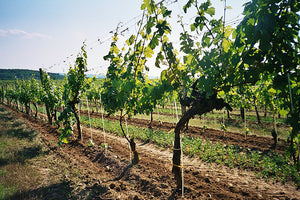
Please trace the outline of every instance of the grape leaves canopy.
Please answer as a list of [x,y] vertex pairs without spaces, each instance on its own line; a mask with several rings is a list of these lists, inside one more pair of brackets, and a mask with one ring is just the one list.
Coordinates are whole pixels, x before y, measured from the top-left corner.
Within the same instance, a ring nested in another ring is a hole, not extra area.
[[[293,128],[291,136],[291,152],[294,158],[295,163],[299,163],[299,152],[296,152],[299,141],[298,135],[299,129],[299,80],[299,2],[294,0],[276,1],[264,0],[260,1],[256,0],[245,4],[244,14],[245,16],[243,20],[238,26],[236,30],[229,26],[225,27],[221,19],[213,19],[215,10],[211,5],[209,0],[200,4],[195,0],[188,0],[183,9],[185,13],[190,12],[193,8],[196,15],[194,22],[190,26],[188,32],[182,24],[183,30],[180,37],[181,43],[181,51],[185,54],[182,65],[177,58],[173,44],[169,41],[167,36],[172,30],[171,25],[166,21],[171,12],[167,7],[163,5],[164,1],[157,4],[150,0],[145,0],[142,5],[142,9],[147,10],[151,20],[150,27],[157,28],[152,33],[151,47],[161,45],[162,47],[156,57],[156,67],[166,59],[169,68],[161,73],[161,79],[168,79],[174,88],[177,88],[181,80],[186,79],[188,69],[191,80],[195,74],[200,74],[198,81],[198,85],[205,94],[205,99],[215,98],[218,91],[223,91],[227,94],[233,87],[238,86],[242,92],[244,85],[253,85],[262,80],[271,80],[272,87],[277,91],[277,96],[283,99],[281,106],[285,109],[289,110],[290,124]],[[203,34],[200,41],[195,42],[190,33]],[[180,65],[184,67],[185,73],[180,72]],[[175,164],[179,169],[180,163],[177,159]],[[175,131],[175,141],[180,141],[176,136],[176,128]],[[180,142],[173,149],[180,148]],[[189,118],[184,115],[177,125],[179,125],[184,117]],[[203,113],[199,111],[190,115]],[[182,173],[178,173],[174,176],[178,176]]]
[[81,134],[80,119],[77,112],[77,106],[80,101],[81,96],[83,95],[90,86],[93,79],[91,78],[87,79],[85,73],[87,70],[87,61],[86,63],[87,56],[85,48],[85,44],[81,47],[81,51],[78,55],[75,62],[74,67],[70,66],[66,79],[63,89],[62,100],[63,98],[63,103],[65,107],[60,116],[59,117],[59,121],[62,121],[63,125],[61,131],[60,142],[68,143],[68,139],[73,133],[73,126],[76,122],[78,134],[77,139],[80,140],[81,138]]
[[42,90],[41,90],[39,95],[41,100],[45,105],[46,109],[46,113],[48,118],[48,123],[51,124],[52,124],[54,118],[56,121],[56,113],[61,101],[61,94],[60,90],[53,82],[50,78],[50,76],[40,68],[39,70],[40,72],[40,78],[42,85]]
[[237,36],[235,43],[237,48],[244,48],[241,54],[242,61],[240,65],[245,65],[246,80],[250,82],[251,78],[253,83],[260,79],[267,80],[272,80],[272,87],[276,90],[278,98],[282,99],[279,106],[289,111],[289,116],[288,121],[292,127],[292,131],[290,137],[290,152],[299,169],[299,147],[299,133],[300,127],[299,123],[300,119],[300,106],[299,93],[300,95],[299,73],[300,54],[299,47],[299,18],[300,5],[299,1],[294,0],[274,1],[265,0],[259,1],[255,0],[246,4],[244,11],[245,16],[244,19],[237,28]]

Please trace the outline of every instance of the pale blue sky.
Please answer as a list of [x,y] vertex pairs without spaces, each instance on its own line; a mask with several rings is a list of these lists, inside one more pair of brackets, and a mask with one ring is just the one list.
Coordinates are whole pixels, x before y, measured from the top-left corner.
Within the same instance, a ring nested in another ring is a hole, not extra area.
[[[76,55],[79,51],[83,41],[86,40],[88,51],[88,67],[91,73],[100,73],[105,74],[107,69],[107,63],[103,61],[103,57],[108,51],[111,35],[109,32],[115,28],[119,22],[123,22],[124,28],[129,27],[129,31],[124,33],[124,40],[128,37],[130,33],[136,33],[136,28],[135,23],[139,20],[142,12],[140,8],[142,0],[41,0],[0,0],[0,69],[8,68],[29,69],[37,70],[41,67],[45,68],[50,72],[67,72],[69,63],[73,63],[75,58],[69,55]],[[229,22],[233,19],[241,19],[242,5],[247,0],[227,0],[227,5],[233,8],[227,11],[226,18]],[[224,3],[219,0],[212,0],[213,5],[216,7],[216,12],[221,16],[223,15]],[[187,0],[178,0],[179,3],[171,4],[174,13],[180,13],[183,3]],[[157,75],[158,71],[154,69],[150,71],[150,75]],[[101,45],[97,42],[98,39],[107,41]]]

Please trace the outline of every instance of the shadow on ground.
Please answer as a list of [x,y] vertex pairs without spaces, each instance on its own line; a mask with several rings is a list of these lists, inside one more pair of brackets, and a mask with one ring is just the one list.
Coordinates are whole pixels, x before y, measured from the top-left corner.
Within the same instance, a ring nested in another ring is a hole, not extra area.
[[7,159],[3,158],[0,158],[0,167],[3,166],[10,164],[17,163],[24,164],[27,159],[31,159],[36,157],[42,154],[46,154],[46,152],[43,152],[41,146],[35,146],[33,147],[24,147],[22,150],[14,152],[14,156]]
[[[15,137],[19,139],[27,139],[30,141],[34,140],[32,139],[38,134],[34,132],[36,131],[31,130],[28,130],[24,129],[23,125],[25,123],[19,120],[12,120],[14,119],[11,115],[11,113],[6,111],[4,108],[0,107],[0,120],[6,124],[10,124],[9,126],[0,130],[0,136],[2,135],[6,135],[10,137]],[[11,124],[6,122],[12,122]]]
[[2,132],[3,132],[2,134],[5,134],[10,137],[15,137],[19,139],[29,139],[27,140],[32,141],[37,135],[37,133],[35,131],[31,130],[27,130],[21,127],[15,126],[12,128],[5,131],[2,131],[1,130],[0,135],[1,133]]
[[82,199],[84,196],[84,199],[103,199],[102,196],[104,194],[108,191],[108,188],[100,185],[96,183],[93,186],[87,187],[80,191],[78,195],[74,196],[71,192],[75,189],[70,186],[70,182],[63,181],[63,182],[55,184],[50,185],[46,187],[41,187],[36,189],[19,192],[18,192],[11,196],[4,199],[5,200],[17,200],[15,199],[30,200],[34,199],[43,200],[59,200],[78,199]]
[[62,183],[53,184],[49,186],[45,187],[41,187],[36,189],[19,192],[5,199],[6,200],[13,200],[20,199],[24,200],[29,199],[51,200],[68,200],[71,192],[71,188],[69,183],[67,182],[60,182]]

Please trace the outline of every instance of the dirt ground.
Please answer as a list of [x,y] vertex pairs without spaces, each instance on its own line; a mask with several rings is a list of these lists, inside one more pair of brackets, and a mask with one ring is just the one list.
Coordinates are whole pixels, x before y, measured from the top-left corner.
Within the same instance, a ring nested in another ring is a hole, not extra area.
[[[89,129],[83,128],[83,141],[73,141],[60,147],[57,145],[59,133],[56,128],[22,113],[2,105],[1,106],[7,109],[13,111],[12,117],[16,118],[20,118],[25,122],[27,126],[39,133],[43,144],[50,150],[50,154],[58,157],[64,161],[70,169],[75,169],[80,171],[80,181],[76,180],[76,184],[72,178],[65,177],[66,182],[72,191],[67,199],[300,199],[300,191],[291,183],[282,184],[280,183],[267,182],[263,179],[258,178],[251,172],[243,170],[226,168],[227,167],[204,163],[199,160],[185,157],[183,160],[184,166],[184,198],[180,192],[175,190],[175,182],[171,173],[172,163],[172,152],[169,150],[162,150],[157,148],[152,144],[143,144],[137,140],[137,150],[141,161],[136,165],[131,165],[129,161],[129,153],[128,144],[125,139],[106,133],[106,140],[109,146],[106,153],[101,145],[104,140],[103,132],[93,128],[93,141],[95,145],[91,147],[86,146],[91,135]],[[252,144],[250,138],[243,142],[247,148],[259,148],[263,150],[271,145],[270,138],[260,141],[259,137],[253,138]],[[232,143],[240,138],[231,139],[229,135],[225,139],[210,131],[202,134],[203,137],[207,136],[210,140],[222,140],[225,142]],[[196,134],[200,130],[190,130],[189,134]],[[51,199],[55,199],[50,194],[46,194]],[[278,147],[278,151],[281,151],[281,147]]]

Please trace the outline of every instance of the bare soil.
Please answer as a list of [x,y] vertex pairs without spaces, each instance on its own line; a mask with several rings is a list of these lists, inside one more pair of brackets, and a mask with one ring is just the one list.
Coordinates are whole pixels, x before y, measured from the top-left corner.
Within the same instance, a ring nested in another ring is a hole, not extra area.
[[[128,144],[125,139],[110,134],[106,134],[106,140],[109,146],[106,154],[101,145],[104,140],[104,134],[100,131],[93,128],[93,138],[94,146],[88,148],[87,144],[90,138],[90,130],[83,127],[83,141],[73,141],[60,147],[56,144],[58,143],[59,132],[56,127],[37,120],[25,114],[10,108],[4,105],[0,105],[6,109],[13,111],[12,117],[17,118],[21,118],[29,128],[38,132],[43,142],[50,150],[49,154],[52,154],[65,161],[69,169],[75,169],[79,170],[81,179],[79,183],[74,184],[75,180],[66,178],[69,186],[72,190],[72,196],[68,199],[299,199],[300,193],[292,183],[283,184],[270,182],[257,178],[252,172],[236,169],[230,169],[226,167],[212,164],[207,164],[195,159],[184,158],[184,198],[175,188],[175,182],[171,173],[172,163],[172,152],[169,150],[161,150],[157,148],[152,144],[143,144],[137,140],[137,151],[139,152],[140,162],[136,165],[131,165],[129,161],[129,155]],[[254,142],[245,141],[247,148],[268,148],[272,141],[261,139],[261,143],[255,144],[259,138],[256,137]],[[213,131],[205,132],[201,134],[202,138],[206,135],[212,140],[221,140],[221,139],[217,132],[213,137]],[[239,139],[227,139],[232,134],[228,134],[222,141],[229,142],[233,142]],[[165,123],[159,127],[167,129]],[[200,135],[196,129],[192,134]]]

